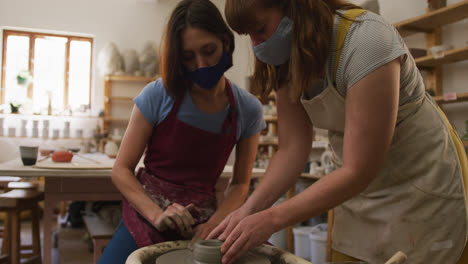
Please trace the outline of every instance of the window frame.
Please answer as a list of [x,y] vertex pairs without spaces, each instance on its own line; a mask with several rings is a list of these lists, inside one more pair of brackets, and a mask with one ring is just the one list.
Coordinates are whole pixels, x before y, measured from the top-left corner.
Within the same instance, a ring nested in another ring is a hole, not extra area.
[[[64,93],[63,104],[65,108],[68,106],[69,92],[69,81],[70,59],[70,47],[71,41],[89,41],[91,46],[90,55],[91,53],[90,62],[90,72],[89,95],[89,104],[91,107],[92,103],[91,98],[93,74],[93,44],[94,38],[64,34],[52,33],[46,33],[38,32],[7,29],[3,29],[2,54],[2,64],[0,93],[1,99],[0,103],[5,105],[6,75],[6,65],[7,43],[8,36],[25,36],[29,37],[29,49],[28,70],[34,77],[34,58],[35,42],[36,38],[49,37],[56,37],[67,38],[65,49]],[[29,99],[33,99],[33,81],[27,86],[27,96]]]

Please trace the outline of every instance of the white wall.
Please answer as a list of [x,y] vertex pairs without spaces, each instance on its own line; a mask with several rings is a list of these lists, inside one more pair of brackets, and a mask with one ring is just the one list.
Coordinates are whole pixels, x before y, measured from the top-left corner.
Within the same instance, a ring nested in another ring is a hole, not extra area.
[[[97,55],[103,46],[109,42],[115,42],[120,51],[133,48],[140,52],[147,41],[154,41],[159,44],[168,17],[178,1],[174,0],[82,0],[78,1],[64,0],[0,0],[0,27],[21,27],[36,30],[50,30],[93,35],[95,43],[93,61],[96,62]],[[243,87],[245,86],[245,77],[247,73],[249,41],[244,37],[236,37],[237,48],[234,58],[234,67],[226,74],[230,79]],[[103,108],[103,79],[94,67],[93,71],[92,108],[95,113]],[[224,0],[214,0],[216,4],[224,15]]]

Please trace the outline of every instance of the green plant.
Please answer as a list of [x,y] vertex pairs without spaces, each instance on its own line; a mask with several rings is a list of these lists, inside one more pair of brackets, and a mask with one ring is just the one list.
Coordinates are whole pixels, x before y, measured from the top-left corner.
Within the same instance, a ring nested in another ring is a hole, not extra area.
[[21,104],[17,103],[10,103],[11,113],[18,113],[19,111],[20,106],[21,108]]
[[17,75],[17,81],[19,85],[23,85],[28,83],[32,78],[32,76],[29,71],[25,70],[24,71],[20,71]]

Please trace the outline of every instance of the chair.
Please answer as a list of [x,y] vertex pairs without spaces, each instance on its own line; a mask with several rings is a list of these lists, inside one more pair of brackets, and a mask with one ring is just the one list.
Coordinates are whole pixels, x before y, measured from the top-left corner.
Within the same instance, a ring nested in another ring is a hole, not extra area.
[[[5,259],[10,259],[9,263],[15,264],[19,264],[21,258],[27,258],[23,263],[42,263],[41,257],[40,234],[39,215],[40,209],[38,205],[39,201],[43,200],[43,193],[37,191],[16,189],[2,194],[0,194],[0,212],[6,212],[7,215],[4,228],[4,239],[2,244],[2,248],[0,260]],[[31,210],[32,226],[32,245],[21,245],[20,236],[20,213],[27,210]],[[21,253],[21,249],[27,249],[32,250],[32,253]]]

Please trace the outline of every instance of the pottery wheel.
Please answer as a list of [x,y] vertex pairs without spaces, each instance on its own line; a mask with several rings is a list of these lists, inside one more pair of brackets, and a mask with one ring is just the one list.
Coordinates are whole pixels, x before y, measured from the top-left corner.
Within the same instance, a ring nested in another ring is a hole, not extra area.
[[[177,250],[166,253],[156,259],[156,264],[172,264],[176,263],[183,264],[205,264],[203,263],[198,263],[193,260],[192,255],[192,251],[188,249],[183,249],[181,250]],[[265,256],[252,252],[248,252],[247,254],[235,262],[237,264],[271,264],[270,260]]]

